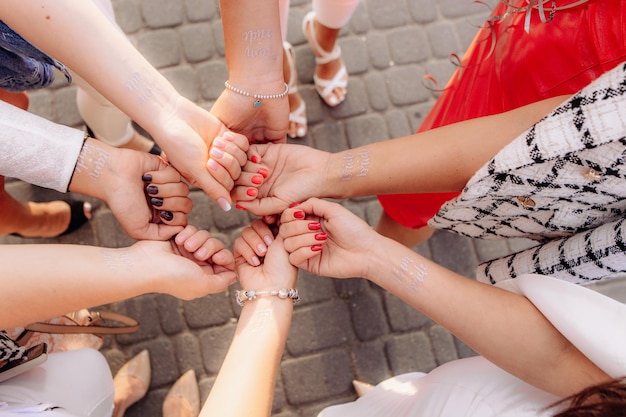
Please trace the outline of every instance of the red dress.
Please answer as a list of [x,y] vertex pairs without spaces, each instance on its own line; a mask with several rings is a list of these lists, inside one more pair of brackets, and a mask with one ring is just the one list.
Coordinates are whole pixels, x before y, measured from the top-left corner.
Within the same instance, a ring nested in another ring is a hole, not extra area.
[[[514,12],[493,23],[493,32],[487,24],[477,34],[463,58],[461,68],[455,72],[417,132],[419,132],[473,118],[500,113],[541,100],[560,95],[573,94],[605,72],[626,59],[626,0],[591,0],[579,5],[574,5],[578,0],[557,0],[557,8],[550,22],[542,22],[537,8],[532,10],[528,31],[524,30],[527,12]],[[411,228],[424,227],[445,202],[458,195],[460,191],[452,193],[437,193],[378,195],[379,199],[386,213],[399,224]],[[500,2],[493,10],[491,17],[504,15],[508,7]],[[527,0],[515,0],[507,2],[518,7],[527,7]],[[545,0],[545,17],[549,16],[552,0]]]

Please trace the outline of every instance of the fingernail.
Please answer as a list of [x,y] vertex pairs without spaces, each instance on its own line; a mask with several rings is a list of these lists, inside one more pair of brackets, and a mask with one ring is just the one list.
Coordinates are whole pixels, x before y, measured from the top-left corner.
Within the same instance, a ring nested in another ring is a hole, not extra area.
[[311,250],[315,252],[320,251],[322,250],[322,246],[321,244],[311,245]]
[[223,138],[226,140],[231,142],[235,140],[235,137],[233,133],[229,132],[225,132],[223,135]]
[[316,230],[320,230],[321,228],[321,224],[318,222],[312,222],[308,224],[308,229],[312,231]]
[[207,257],[208,253],[208,251],[206,248],[202,247],[195,252],[195,256],[196,255],[202,258]]
[[216,148],[212,148],[210,154],[217,159],[219,159],[223,158],[224,154],[223,152]]
[[256,172],[261,175],[265,178],[267,178],[269,174],[268,170],[264,168],[261,168]]
[[263,177],[260,175],[254,175],[251,180],[253,184],[257,184],[258,185],[262,183],[263,181]]
[[261,263],[258,257],[254,256],[253,255],[252,262],[254,266],[259,266]]
[[300,210],[293,212],[293,214],[294,218],[299,219],[303,219],[305,218],[305,214],[304,211]]
[[207,162],[207,164],[211,170],[215,171],[219,168],[219,164],[214,160],[213,159],[209,159]]
[[157,207],[161,207],[163,204],[163,198],[154,197],[150,199],[151,206],[152,205]]
[[257,189],[253,188],[249,188],[246,192],[247,195],[251,197],[255,197],[256,196],[258,192]]
[[251,161],[254,163],[258,163],[260,162],[260,158],[258,156],[254,155],[251,157]]
[[301,202],[293,202],[295,203],[291,203],[289,206],[289,208],[293,208],[301,204]]
[[158,194],[159,191],[157,186],[153,185],[148,185],[150,186],[147,186],[145,190],[146,190],[147,193],[152,195],[157,194]]
[[237,205],[236,203],[235,208],[241,210],[245,210],[243,211],[247,210],[247,209],[238,204]]
[[150,174],[145,174],[142,176],[142,180],[145,182],[152,182],[152,175]]
[[263,244],[258,244],[257,247],[257,252],[260,252],[258,253],[263,254],[267,252],[267,247]]
[[263,239],[265,243],[267,246],[271,245],[271,244],[273,241],[272,237],[271,237],[267,235],[263,237]]
[[213,145],[218,148],[223,149],[225,148],[226,144],[223,140],[219,139],[215,139],[213,142]]
[[315,234],[315,239],[319,241],[320,240],[326,240],[327,238],[327,234],[325,233],[317,233],[319,234]]
[[168,211],[161,211],[160,213],[160,217],[165,220],[167,221],[171,221],[172,220],[174,216],[172,212]]
[[224,198],[222,197],[217,200],[218,205],[222,208],[223,211],[227,212],[231,210],[231,206],[229,202]]

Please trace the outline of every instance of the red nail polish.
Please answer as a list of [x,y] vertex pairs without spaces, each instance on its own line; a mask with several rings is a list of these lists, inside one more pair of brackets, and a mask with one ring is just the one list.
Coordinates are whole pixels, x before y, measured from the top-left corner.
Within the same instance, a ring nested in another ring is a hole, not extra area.
[[251,197],[255,197],[257,194],[257,190],[254,188],[249,188],[246,192],[247,195]]
[[243,207],[238,204],[235,205],[236,209],[242,210],[246,211],[244,210],[248,210],[247,209]]
[[319,241],[322,240],[326,240],[327,238],[327,234],[325,233],[317,233],[319,234],[315,234],[315,239]]
[[317,251],[321,251],[322,249],[322,245],[320,244],[315,244],[317,245],[313,245],[310,247],[312,251],[317,252]]
[[269,172],[268,170],[264,168],[261,168],[256,172],[261,175],[265,178],[267,178],[269,174]]
[[254,163],[259,163],[260,159],[258,156],[254,155],[251,157],[251,161]]
[[293,214],[294,218],[299,219],[303,219],[305,218],[305,214],[304,211],[300,210],[293,212]]
[[260,175],[254,175],[251,180],[253,184],[257,184],[257,185],[262,183],[263,181],[263,177]]
[[308,229],[312,231],[316,230],[320,230],[321,228],[321,224],[318,222],[312,222],[308,224]]
[[293,202],[295,203],[291,203],[289,206],[289,208],[293,208],[301,204],[301,202]]

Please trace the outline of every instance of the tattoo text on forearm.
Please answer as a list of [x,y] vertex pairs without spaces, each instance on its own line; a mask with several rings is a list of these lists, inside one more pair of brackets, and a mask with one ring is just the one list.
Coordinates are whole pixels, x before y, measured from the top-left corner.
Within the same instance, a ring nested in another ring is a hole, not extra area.
[[369,151],[367,148],[363,148],[356,153],[356,157],[352,152],[348,152],[343,158],[342,176],[340,177],[344,181],[350,181],[354,176],[359,177],[366,177],[369,171],[370,159]]
[[273,322],[273,309],[268,308],[257,312],[256,312],[250,323],[250,331],[253,333],[263,331],[267,324]]
[[399,265],[394,267],[392,271],[393,276],[397,283],[408,290],[411,294],[416,294],[423,283],[428,273],[428,267],[423,263],[416,262],[416,260],[408,256],[405,256],[401,258]]
[[132,271],[134,265],[132,259],[128,250],[122,249],[102,249],[101,252],[104,263],[108,270],[114,273],[127,272]]
[[242,36],[243,41],[247,43],[244,53],[246,57],[250,58],[263,57],[270,57],[276,55],[272,48],[263,45],[274,38],[273,30],[269,29],[257,29],[244,32]]
[[111,155],[107,152],[99,148],[86,143],[85,143],[79,155],[75,170],[76,173],[87,172],[89,177],[94,180],[98,180],[102,173],[103,168],[106,166]]

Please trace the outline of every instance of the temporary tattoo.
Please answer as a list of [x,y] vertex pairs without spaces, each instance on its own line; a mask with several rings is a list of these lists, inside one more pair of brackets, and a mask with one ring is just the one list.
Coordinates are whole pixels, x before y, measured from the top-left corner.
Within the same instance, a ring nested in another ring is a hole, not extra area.
[[153,97],[154,89],[153,85],[145,80],[140,73],[133,73],[128,81],[127,80],[126,86],[127,90],[131,92],[136,94],[142,102],[147,102]]
[[263,46],[263,41],[267,41],[274,38],[273,31],[270,29],[258,29],[256,30],[251,30],[243,33],[242,37],[248,44],[245,50],[245,55],[248,57],[262,57],[273,56],[274,52],[272,48],[267,46]]
[[250,323],[252,333],[257,333],[255,332],[263,331],[266,324],[272,322],[273,318],[273,309],[266,309],[255,313],[253,318]]
[[106,166],[111,155],[107,152],[99,148],[86,143],[85,143],[79,155],[75,170],[76,173],[89,172],[89,177],[95,180],[99,179],[102,173],[103,168]]
[[106,266],[111,272],[118,273],[124,271],[131,271],[133,268],[133,262],[129,251],[125,249],[109,249],[105,248],[101,250],[102,257]]
[[348,152],[343,158],[344,164],[342,168],[342,173],[341,180],[346,181],[351,180],[353,176],[364,177],[368,175],[370,162],[369,151],[366,147],[357,153],[355,158],[352,152]]
[[406,256],[400,260],[400,264],[393,268],[392,272],[397,282],[413,294],[417,293],[420,286],[422,286],[425,278],[428,273],[428,269],[424,263],[417,263],[413,258]]

